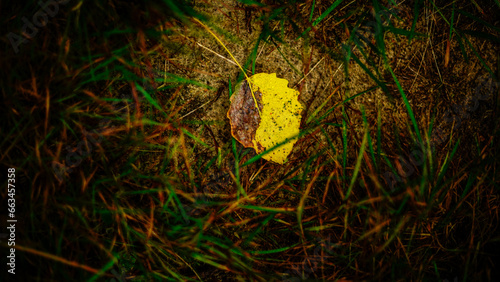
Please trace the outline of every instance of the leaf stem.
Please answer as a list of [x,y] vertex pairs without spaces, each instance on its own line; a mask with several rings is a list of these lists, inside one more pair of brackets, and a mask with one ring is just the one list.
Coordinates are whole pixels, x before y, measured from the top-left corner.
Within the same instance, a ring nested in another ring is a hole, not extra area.
[[229,50],[226,47],[220,39],[204,24],[200,21],[198,19],[194,18],[194,20],[204,27],[218,42],[227,52],[236,63],[241,70],[245,76],[248,82],[249,87],[251,91],[252,96],[259,114],[261,117],[261,113],[255,96],[252,87],[250,80],[245,71]]

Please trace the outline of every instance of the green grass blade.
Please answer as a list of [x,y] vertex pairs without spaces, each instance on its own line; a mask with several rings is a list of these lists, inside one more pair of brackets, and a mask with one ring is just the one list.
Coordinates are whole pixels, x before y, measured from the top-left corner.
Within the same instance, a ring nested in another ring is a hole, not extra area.
[[299,35],[298,39],[302,37],[307,33],[315,26],[318,24],[334,10],[337,6],[341,4],[343,0],[336,0],[334,3],[313,22],[312,27],[310,27],[306,29],[303,33]]
[[351,181],[343,201],[346,201],[350,195],[352,191],[352,189],[356,181],[357,177],[359,173],[363,158],[364,152],[365,150],[368,137],[368,128],[366,127],[361,146],[356,163],[354,171],[352,176]]

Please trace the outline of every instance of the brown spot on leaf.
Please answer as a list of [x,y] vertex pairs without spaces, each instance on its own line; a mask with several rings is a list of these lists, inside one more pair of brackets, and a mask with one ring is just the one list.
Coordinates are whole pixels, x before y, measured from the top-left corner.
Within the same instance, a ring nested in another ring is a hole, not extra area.
[[[246,147],[255,147],[252,142],[255,138],[256,131],[259,125],[260,121],[259,111],[257,109],[250,89],[247,81],[244,80],[236,86],[235,93],[230,97],[231,104],[227,115],[230,120],[231,128],[231,133],[233,137]],[[253,89],[260,110],[262,113],[263,106],[261,102],[262,98],[262,93],[256,89]],[[258,142],[257,145],[263,152],[264,148]]]

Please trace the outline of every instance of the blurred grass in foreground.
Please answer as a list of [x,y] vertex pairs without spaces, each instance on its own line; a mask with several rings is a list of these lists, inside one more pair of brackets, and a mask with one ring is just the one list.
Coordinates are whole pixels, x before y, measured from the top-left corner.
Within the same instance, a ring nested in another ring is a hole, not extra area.
[[[109,280],[118,276],[139,281],[164,280],[247,280],[270,281],[297,278],[316,280],[431,280],[454,279],[493,281],[498,272],[494,267],[499,252],[498,205],[498,118],[496,114],[487,140],[477,141],[477,149],[468,156],[456,155],[461,143],[452,136],[438,144],[432,140],[433,122],[425,125],[416,113],[385,50],[388,33],[407,41],[430,35],[416,32],[417,16],[429,8],[447,21],[448,36],[460,42],[459,52],[465,60],[478,60],[497,82],[499,68],[483,60],[470,40],[471,35],[498,44],[498,29],[485,15],[486,3],[457,2],[453,5],[416,1],[411,10],[415,18],[407,28],[395,27],[392,18],[406,18],[402,4],[361,1],[354,6],[339,0],[329,4],[321,1],[240,1],[240,5],[258,15],[263,28],[243,68],[254,71],[259,44],[284,44],[285,37],[300,38],[344,64],[344,74],[348,83],[351,61],[362,67],[375,84],[361,93],[343,93],[343,101],[324,101],[305,118],[293,158],[283,167],[267,163],[232,139],[215,145],[193,134],[190,121],[181,119],[180,111],[186,107],[180,96],[191,84],[206,91],[232,93],[235,81],[217,88],[175,73],[160,73],[161,78],[154,76],[151,58],[163,45],[173,51],[191,46],[177,37],[183,29],[201,29],[192,19],[203,21],[227,42],[238,43],[231,33],[195,10],[191,1],[143,1],[139,3],[88,1],[60,4],[58,13],[15,51],[4,36],[4,56],[0,57],[2,103],[2,167],[15,167],[19,181],[16,198],[18,222],[16,244],[19,277],[31,280]],[[382,126],[381,114],[370,115],[362,108],[352,110],[352,101],[379,88],[392,99],[401,99],[408,115],[408,126],[388,133]],[[21,33],[23,15],[30,19],[41,8],[34,3],[26,5],[15,4],[7,8],[9,15],[2,15],[2,34]],[[389,184],[387,175],[401,175],[405,165],[395,154],[407,156],[415,149],[423,159],[413,167],[414,173]],[[470,25],[486,26],[488,32],[478,33],[453,19],[460,12]],[[365,40],[356,30],[374,28]],[[341,146],[335,146],[332,130],[340,134]],[[294,72],[307,76],[308,70],[297,70],[282,53]],[[334,27],[348,35],[334,34],[323,26]],[[211,131],[209,123],[195,120],[207,131]],[[326,34],[333,34],[327,43],[319,39]],[[355,124],[354,111],[363,125]],[[202,147],[205,158],[195,154]]]

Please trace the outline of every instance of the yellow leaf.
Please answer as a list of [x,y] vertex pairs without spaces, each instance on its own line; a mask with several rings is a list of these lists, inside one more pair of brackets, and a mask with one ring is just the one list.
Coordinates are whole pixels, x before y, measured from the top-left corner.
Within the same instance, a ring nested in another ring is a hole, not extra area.
[[[275,74],[260,73],[254,75],[248,79],[256,95],[261,113],[260,118],[256,114],[255,108],[249,109],[250,102],[248,87],[246,83],[240,84],[236,89],[237,92],[231,98],[231,105],[228,115],[231,121],[232,133],[235,138],[246,147],[253,146],[257,153],[262,153],[267,149],[271,149],[277,145],[283,143],[283,144],[267,154],[263,156],[263,158],[280,164],[284,164],[293,148],[300,130],[301,113],[304,107],[298,99],[299,92],[288,87],[288,80],[277,78]],[[241,121],[245,121],[244,125]]]

